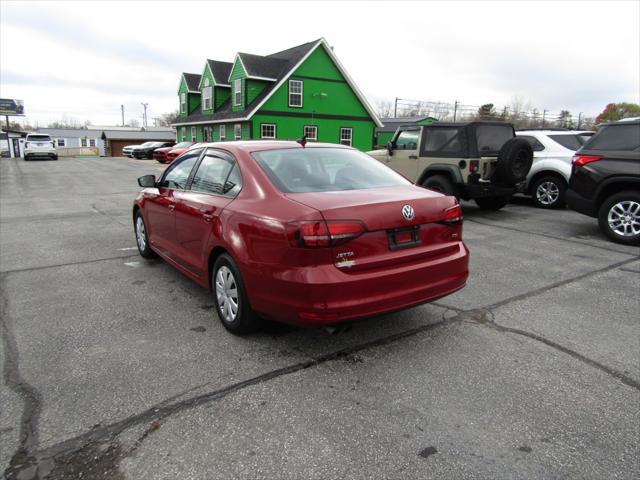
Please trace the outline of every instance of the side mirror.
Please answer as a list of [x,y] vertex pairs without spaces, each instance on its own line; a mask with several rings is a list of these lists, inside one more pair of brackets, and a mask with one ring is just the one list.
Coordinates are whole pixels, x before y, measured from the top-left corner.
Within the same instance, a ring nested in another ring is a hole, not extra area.
[[390,156],[394,154],[393,153],[394,145],[392,141],[389,141],[386,146],[388,153]]
[[155,187],[156,183],[156,180],[155,175],[145,175],[138,178],[138,182],[139,186],[144,188]]

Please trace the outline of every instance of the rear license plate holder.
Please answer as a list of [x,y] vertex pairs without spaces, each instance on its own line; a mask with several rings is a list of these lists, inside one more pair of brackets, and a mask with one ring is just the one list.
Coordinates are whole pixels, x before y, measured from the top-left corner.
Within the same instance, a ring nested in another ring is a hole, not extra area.
[[420,226],[416,224],[416,226],[388,230],[389,250],[395,250],[415,247],[421,245]]

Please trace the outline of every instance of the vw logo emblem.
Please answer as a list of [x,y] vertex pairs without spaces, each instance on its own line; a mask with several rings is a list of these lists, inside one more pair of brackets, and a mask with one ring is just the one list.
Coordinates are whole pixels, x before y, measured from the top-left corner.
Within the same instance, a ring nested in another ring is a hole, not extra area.
[[405,219],[408,221],[412,220],[414,217],[414,209],[409,205],[404,205],[402,209],[402,213]]

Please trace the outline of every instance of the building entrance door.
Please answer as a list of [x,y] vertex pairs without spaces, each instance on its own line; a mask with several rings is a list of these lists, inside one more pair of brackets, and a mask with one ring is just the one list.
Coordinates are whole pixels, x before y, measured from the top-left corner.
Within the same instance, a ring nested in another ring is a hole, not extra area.
[[19,138],[12,138],[13,150],[13,158],[17,158],[21,157],[20,146]]

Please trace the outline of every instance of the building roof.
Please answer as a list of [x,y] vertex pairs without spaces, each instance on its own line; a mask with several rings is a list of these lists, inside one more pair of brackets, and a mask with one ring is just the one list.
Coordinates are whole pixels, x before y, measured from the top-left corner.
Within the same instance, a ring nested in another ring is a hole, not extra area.
[[200,74],[196,74],[183,72],[183,76],[185,79],[189,91],[198,92],[199,94],[199,84],[201,79],[201,75]]
[[428,119],[433,118],[428,116],[416,116],[412,117],[399,117],[385,118],[381,119],[383,126],[375,130],[378,132],[395,132],[398,126],[403,125],[409,125],[416,124],[421,121]]
[[37,133],[47,134],[53,137],[74,138],[100,138],[101,134],[101,131],[84,128],[38,128]]
[[101,134],[101,138],[104,140],[124,140],[167,141],[175,140],[175,131],[172,130],[168,131],[151,131],[131,130],[127,131],[119,130],[104,130]]
[[214,78],[216,85],[220,86],[229,85],[228,79],[232,69],[233,63],[207,59],[207,62]]
[[299,45],[279,52],[264,56],[242,53],[238,53],[237,56],[243,64],[248,77],[268,79],[272,81],[262,91],[243,111],[233,112],[230,101],[225,102],[213,115],[203,115],[201,108],[190,115],[179,119],[173,126],[188,125],[199,122],[206,123],[218,123],[229,120],[236,120],[240,121],[249,119],[262,105],[284,82],[302,62],[318,47],[322,45],[333,60],[366,109],[376,125],[382,126],[374,110],[349,76],[344,68],[336,57],[324,38]]

